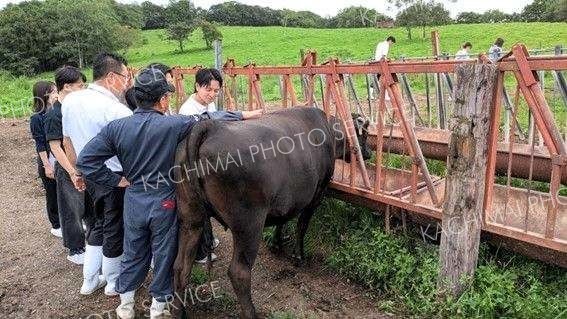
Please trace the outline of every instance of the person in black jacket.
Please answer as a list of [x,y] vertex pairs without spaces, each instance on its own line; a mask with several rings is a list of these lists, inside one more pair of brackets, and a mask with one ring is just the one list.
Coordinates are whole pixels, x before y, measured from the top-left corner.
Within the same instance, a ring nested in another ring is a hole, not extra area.
[[32,90],[33,94],[33,107],[34,113],[30,119],[30,131],[35,142],[36,150],[38,157],[37,161],[38,167],[38,173],[42,181],[45,190],[46,200],[46,209],[49,221],[51,225],[51,234],[57,237],[62,237],[58,210],[56,184],[54,177],[54,164],[46,138],[44,127],[45,113],[53,104],[57,99],[57,90],[54,83],[46,81],[40,81],[35,83]]
[[75,176],[75,168],[73,163],[69,160],[67,153],[69,151],[63,148],[63,134],[61,104],[69,93],[83,89],[86,81],[86,77],[78,68],[70,66],[63,66],[56,71],[55,76],[55,81],[58,92],[58,101],[54,102],[52,107],[45,115],[45,137],[49,145],[49,147],[56,161],[54,166],[55,174],[55,180],[57,184],[57,199],[58,203],[63,241],[63,245],[69,250],[67,259],[75,264],[83,264],[85,248],[85,233],[83,227],[83,219],[88,217],[89,207],[93,205],[86,199],[84,194],[76,190],[72,181]]

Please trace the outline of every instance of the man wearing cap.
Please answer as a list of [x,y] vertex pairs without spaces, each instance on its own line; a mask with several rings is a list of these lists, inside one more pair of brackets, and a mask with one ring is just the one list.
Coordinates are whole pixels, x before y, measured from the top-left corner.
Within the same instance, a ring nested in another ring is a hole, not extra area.
[[[169,98],[175,87],[167,82],[165,75],[160,70],[145,68],[136,78],[134,88],[138,107],[132,116],[111,122],[92,140],[84,147],[77,162],[77,167],[85,176],[105,185],[116,186],[128,183],[124,200],[124,254],[121,266],[121,272],[116,284],[122,302],[116,310],[119,318],[134,318],[134,292],[143,282],[149,269],[151,257],[153,253],[155,267],[149,291],[153,298],[150,313],[150,318],[160,318],[169,313],[165,308],[167,299],[173,297],[173,265],[177,252],[177,220],[175,194],[175,182],[169,176],[174,163],[177,144],[185,138],[194,124],[202,119],[212,119],[232,121],[258,117],[262,111],[244,112],[222,112],[206,113],[201,116],[162,116],[169,105]],[[124,180],[105,166],[103,161],[117,155],[123,165]]]

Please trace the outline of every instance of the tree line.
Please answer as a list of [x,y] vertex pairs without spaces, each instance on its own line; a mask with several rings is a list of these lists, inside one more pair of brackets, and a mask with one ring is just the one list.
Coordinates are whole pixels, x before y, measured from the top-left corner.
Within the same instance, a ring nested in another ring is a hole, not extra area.
[[[507,14],[499,10],[490,10],[484,13],[464,12],[458,15],[456,19],[451,18],[448,11],[441,2],[421,0],[387,0],[390,4],[401,9],[395,19],[373,9],[356,6],[342,9],[334,17],[324,17],[308,11],[277,10],[266,7],[246,5],[233,1],[226,2],[211,6],[207,11],[196,7],[196,13],[208,21],[230,26],[275,26],[313,28],[345,28],[374,27],[383,22],[394,22],[398,25],[403,26],[406,20],[418,20],[423,21],[424,16],[430,18],[424,19],[430,23],[483,23],[506,22],[567,22],[567,0],[536,0],[524,8],[521,13]],[[165,19],[167,8],[148,2],[144,2],[140,5],[127,5],[140,13],[139,22],[143,29],[158,29],[167,27]],[[427,13],[433,13],[432,17]]]
[[247,5],[232,1],[213,5],[207,10],[194,6],[191,0],[171,0],[167,6],[160,6],[148,1],[138,4],[124,4],[111,0],[92,1],[88,0],[33,0],[15,4],[8,4],[0,13],[0,67],[13,73],[29,75],[52,70],[66,63],[81,67],[90,63],[90,57],[102,50],[115,51],[125,50],[140,40],[140,30],[155,29],[167,29],[168,39],[178,42],[179,51],[184,51],[184,44],[196,28],[201,28],[205,45],[210,48],[214,40],[223,38],[217,25],[238,26],[273,26],[315,28],[401,27],[406,28],[409,39],[413,38],[412,30],[421,29],[423,38],[427,26],[444,25],[454,23],[489,23],[523,21],[528,22],[543,21],[552,22],[567,22],[567,0],[535,0],[519,13],[507,14],[497,10],[490,10],[484,13],[462,12],[453,20],[442,2],[455,2],[455,0],[388,0],[389,5],[397,8],[398,13],[395,19],[377,11],[359,6],[353,6],[340,10],[334,17],[323,17],[308,11],[277,10],[265,7]]

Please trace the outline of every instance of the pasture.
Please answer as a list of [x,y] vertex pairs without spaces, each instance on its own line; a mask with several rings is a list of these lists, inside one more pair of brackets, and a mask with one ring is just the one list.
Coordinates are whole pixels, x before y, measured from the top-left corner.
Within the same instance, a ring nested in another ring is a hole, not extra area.
[[[475,277],[470,279],[467,292],[457,300],[438,301],[436,293],[438,242],[427,239],[419,226],[411,226],[405,232],[394,222],[394,234],[385,233],[382,219],[375,217],[375,212],[332,199],[326,199],[316,213],[308,232],[306,245],[309,261],[306,270],[295,268],[285,256],[274,255],[267,250],[272,238],[272,229],[267,229],[264,234],[265,243],[258,259],[253,296],[271,318],[356,317],[373,312],[377,317],[478,318],[563,318],[567,312],[567,273],[564,269],[542,263],[485,243],[481,245],[479,264]],[[240,66],[252,61],[260,65],[298,65],[300,48],[318,51],[319,63],[336,56],[342,61],[368,61],[372,56],[376,43],[389,35],[395,35],[398,41],[391,51],[391,58],[429,56],[431,52],[431,41],[414,30],[414,40],[406,40],[405,29],[306,29],[271,27],[223,27],[223,58],[234,58]],[[14,257],[18,251],[40,250],[46,259],[50,252],[20,235],[24,232],[34,234],[43,241],[56,241],[42,232],[46,221],[39,217],[42,197],[38,183],[21,183],[34,178],[33,149],[28,137],[26,118],[31,113],[29,96],[33,82],[40,79],[52,79],[53,73],[45,73],[32,78],[16,77],[0,72],[0,114],[3,122],[11,124],[0,136],[3,147],[0,157],[4,166],[2,181],[7,181],[2,191],[2,216],[8,216],[2,227],[2,234],[12,244],[1,249]],[[5,297],[7,310],[25,313],[32,317],[31,310],[39,307],[49,315],[57,317],[71,315],[83,317],[92,313],[113,309],[114,305],[99,295],[95,304],[66,297],[51,302],[40,293],[49,287],[55,295],[70,295],[64,289],[76,286],[66,274],[71,272],[78,276],[79,269],[50,259],[48,271],[29,254],[20,260],[12,258],[10,263],[2,261],[7,270],[0,278],[0,301]],[[567,42],[567,23],[511,23],[507,24],[452,25],[439,27],[442,52],[454,53],[465,40],[473,43],[473,52],[485,52],[496,37],[506,38],[505,49],[517,42],[525,43],[530,49],[549,48]],[[151,62],[161,62],[174,66],[213,65],[213,51],[205,48],[198,32],[189,41],[184,53],[177,52],[177,43],[166,40],[165,31],[143,31],[139,44],[124,53],[132,67],[142,67]],[[200,269],[194,275],[197,281],[222,280],[223,296],[213,304],[202,306],[203,317],[212,318],[235,313],[237,306],[225,274],[230,252],[230,235],[217,228],[223,242],[219,261],[210,276]],[[279,99],[278,80],[273,78],[263,82],[265,99],[275,102]],[[552,110],[564,123],[566,111],[553,105],[562,101],[556,96],[551,101]],[[419,77],[411,78],[417,94],[423,94],[424,86]],[[23,287],[32,298],[16,295],[12,286]],[[12,227],[20,218],[27,222],[23,231]],[[74,303],[67,314],[57,310],[67,303]],[[9,163],[25,163],[22,168],[10,167]],[[31,300],[22,305],[17,305],[17,298]],[[357,78],[356,88],[363,90],[364,84]],[[65,278],[64,284],[55,282],[58,275]],[[520,114],[521,125],[528,123],[524,115]],[[36,267],[43,269],[29,278]],[[18,273],[14,278],[5,275],[10,272]],[[31,205],[23,205],[27,198],[32,200]],[[293,227],[287,230],[293,239]],[[21,147],[26,151],[16,152]]]

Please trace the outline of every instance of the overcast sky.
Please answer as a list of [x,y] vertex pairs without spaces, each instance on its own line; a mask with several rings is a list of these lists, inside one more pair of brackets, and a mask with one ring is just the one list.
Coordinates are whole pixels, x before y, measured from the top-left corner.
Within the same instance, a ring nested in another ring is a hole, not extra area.
[[[389,9],[386,0],[327,0],[323,1],[319,0],[312,1],[306,0],[287,0],[283,1],[265,0],[237,0],[239,2],[251,5],[256,5],[265,6],[276,9],[286,8],[298,11],[303,10],[311,11],[323,16],[334,16],[340,9],[351,6],[363,6],[369,8],[373,8],[380,12],[385,13],[391,16],[395,16],[395,10]],[[459,0],[455,3],[444,2],[454,18],[459,12],[466,11],[482,12],[492,9],[498,9],[507,13],[520,12],[523,7],[534,0]],[[224,2],[223,0],[193,0],[196,6],[204,8],[208,8],[212,5]],[[21,2],[21,0],[0,0],[0,8],[9,3]],[[150,0],[154,3],[164,5],[168,4],[170,0]],[[117,0],[123,3],[144,2],[144,0]]]

